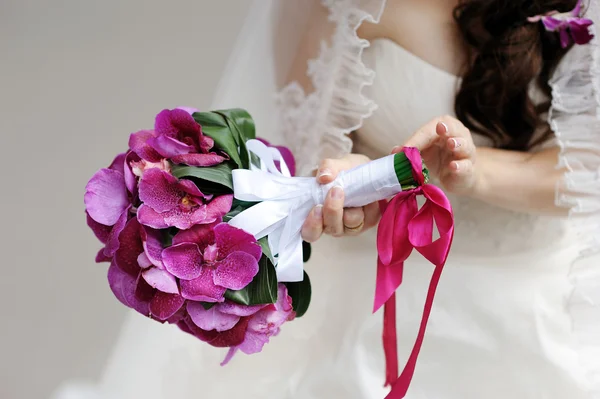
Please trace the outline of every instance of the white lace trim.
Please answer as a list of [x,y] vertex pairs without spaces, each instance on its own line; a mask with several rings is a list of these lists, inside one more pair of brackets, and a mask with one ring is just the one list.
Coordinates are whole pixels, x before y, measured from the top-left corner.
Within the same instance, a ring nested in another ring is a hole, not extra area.
[[[557,205],[570,207],[571,219],[575,225],[582,258],[600,251],[600,44],[597,36],[590,44],[573,47],[561,62],[550,82],[553,97],[549,117],[550,124],[555,133],[561,149],[560,156],[560,166],[566,168],[565,178],[557,187]],[[573,291],[568,304],[568,309],[572,318],[574,332],[581,365],[586,373],[587,381],[595,398],[600,398],[600,274],[599,265],[578,261],[572,265],[569,277],[573,285]],[[585,16],[600,25],[600,6],[597,1],[591,0]]]
[[291,148],[299,162],[297,166],[300,175],[307,175],[321,159],[328,158],[338,158],[350,152],[352,148],[352,141],[347,135],[361,126],[365,117],[369,117],[377,107],[375,103],[362,94],[363,86],[372,84],[375,73],[365,66],[362,60],[363,50],[369,46],[369,41],[358,38],[357,29],[364,20],[375,23],[379,22],[386,0],[321,0],[330,10],[330,20],[336,23],[336,29],[330,46],[322,41],[319,57],[308,62],[308,75],[312,80],[315,91],[307,95],[299,84],[293,82],[282,90],[278,96],[278,109],[281,122],[281,128],[287,143]]

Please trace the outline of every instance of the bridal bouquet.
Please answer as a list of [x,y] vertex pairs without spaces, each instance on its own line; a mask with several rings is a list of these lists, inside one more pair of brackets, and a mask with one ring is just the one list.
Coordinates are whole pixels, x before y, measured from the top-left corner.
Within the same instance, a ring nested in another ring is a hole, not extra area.
[[[453,222],[450,204],[440,189],[428,184],[428,174],[418,150],[411,148],[343,172],[329,185],[319,185],[314,178],[294,176],[294,158],[289,150],[255,138],[254,122],[247,112],[237,109],[202,113],[188,107],[161,111],[156,117],[154,129],[131,134],[128,151],[117,156],[108,168],[101,169],[88,181],[84,198],[88,224],[104,246],[96,256],[96,262],[109,262],[108,280],[111,290],[121,303],[161,323],[176,324],[180,329],[213,346],[230,348],[223,365],[239,350],[247,354],[259,352],[272,336],[278,334],[283,323],[302,316],[307,310],[311,299],[310,281],[302,265],[310,257],[310,246],[301,239],[301,228],[312,207],[322,203],[331,187],[340,186],[345,190],[345,207],[360,207],[380,200],[383,214],[378,231],[378,259],[375,310],[385,305],[384,342],[387,366],[387,383],[393,386],[391,398],[406,390],[414,369],[437,284],[452,240]],[[394,292],[401,282],[403,263],[414,248],[436,266],[414,350],[402,375],[398,379],[395,323]],[[426,197],[426,203],[419,210],[416,199],[419,194]],[[432,241],[434,224],[440,237]]]
[[[227,360],[239,349],[248,354],[259,352],[270,337],[277,334],[283,323],[303,315],[310,302],[311,291],[309,278],[304,273],[298,281],[278,282],[275,267],[276,260],[269,248],[267,234],[259,239],[228,222],[236,215],[256,204],[234,199],[232,173],[236,169],[250,169],[251,161],[245,142],[254,138],[254,125],[249,115],[243,110],[228,110],[217,112],[197,112],[192,109],[181,108],[161,111],[156,117],[154,129],[131,133],[128,152],[116,156],[109,167],[99,170],[87,184],[84,199],[89,227],[104,245],[96,257],[97,262],[109,262],[108,279],[111,290],[121,303],[161,323],[171,323],[213,346],[231,348]],[[289,150],[280,146],[276,151],[280,156],[278,165],[288,176],[294,173],[294,160]],[[310,247],[304,242],[301,249],[304,259],[308,258]]]

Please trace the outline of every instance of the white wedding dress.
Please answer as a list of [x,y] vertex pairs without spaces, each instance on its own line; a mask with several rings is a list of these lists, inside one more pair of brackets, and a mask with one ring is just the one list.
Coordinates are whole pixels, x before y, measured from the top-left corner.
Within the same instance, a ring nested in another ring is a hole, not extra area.
[[[570,161],[571,172],[558,198],[575,206],[573,213],[591,213],[586,219],[541,217],[507,211],[473,200],[451,197],[456,223],[454,243],[440,283],[422,350],[407,399],[587,399],[600,398],[600,261],[598,257],[575,263],[582,251],[592,248],[592,234],[600,235],[598,177],[600,135],[594,138],[590,134],[598,128],[599,90],[589,82],[585,62],[598,62],[592,55],[599,44],[574,48],[553,78],[554,98],[551,122],[558,138],[547,145],[563,145],[563,161]],[[218,367],[226,352],[212,348],[173,327],[160,325],[135,314],[130,317],[96,393],[105,399],[214,398],[237,397],[251,399],[383,399],[389,390],[383,387],[384,363],[381,341],[382,315],[371,313],[375,283],[375,231],[356,238],[324,239],[314,246],[313,257],[306,266],[313,284],[313,300],[307,315],[284,326],[259,355],[237,355],[227,367]],[[344,134],[357,129],[355,150],[374,157],[386,155],[392,147],[403,142],[418,127],[436,116],[452,113],[457,78],[426,63],[389,40],[376,40],[369,45],[354,36],[355,22],[369,18],[377,21],[383,1],[326,1],[339,28],[332,43],[310,67],[317,91],[306,97],[296,84],[288,86],[279,96],[284,132],[306,171],[322,156],[341,155],[351,148]],[[415,339],[433,266],[416,253],[406,262],[404,280],[397,293],[397,312],[400,366],[407,358]],[[267,120],[270,108],[254,104],[250,111],[260,120]],[[584,143],[591,156],[572,161],[581,145],[568,146],[570,142]],[[590,104],[571,107],[569,94],[577,92]],[[588,193],[579,193],[577,183],[587,186]],[[252,93],[240,101],[251,104]],[[480,136],[478,145],[488,144]]]

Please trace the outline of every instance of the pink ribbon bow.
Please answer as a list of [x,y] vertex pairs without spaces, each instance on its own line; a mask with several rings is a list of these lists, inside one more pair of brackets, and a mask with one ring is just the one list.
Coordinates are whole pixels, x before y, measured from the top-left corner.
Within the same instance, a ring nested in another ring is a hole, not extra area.
[[[413,174],[420,186],[416,189],[400,193],[388,203],[382,202],[381,206],[383,215],[379,225],[377,237],[378,259],[374,312],[384,305],[383,343],[386,360],[386,385],[393,387],[385,399],[399,399],[404,398],[409,387],[423,340],[438,283],[451,246],[454,230],[454,219],[450,202],[441,189],[432,185],[425,185],[422,170],[422,162],[419,150],[405,147],[404,151],[413,168]],[[398,362],[396,328],[395,292],[402,282],[404,262],[408,257],[414,248],[435,266],[429,287],[417,339],[402,373],[398,378]],[[418,210],[417,195],[425,195],[426,203]],[[440,237],[433,242],[433,232],[434,220]]]

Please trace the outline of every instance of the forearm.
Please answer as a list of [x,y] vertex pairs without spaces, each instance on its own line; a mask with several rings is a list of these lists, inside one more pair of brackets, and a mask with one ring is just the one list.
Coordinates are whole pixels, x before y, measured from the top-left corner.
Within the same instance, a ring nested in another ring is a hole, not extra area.
[[535,154],[489,148],[479,148],[477,152],[476,170],[479,175],[475,187],[471,196],[483,201],[503,208],[522,212],[562,216],[567,214],[567,210],[555,206],[555,188],[558,181],[563,177],[564,171],[556,168],[558,157],[558,149],[548,149]]

